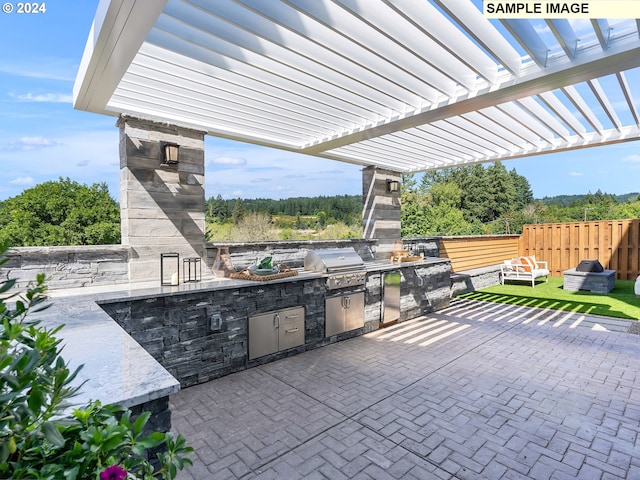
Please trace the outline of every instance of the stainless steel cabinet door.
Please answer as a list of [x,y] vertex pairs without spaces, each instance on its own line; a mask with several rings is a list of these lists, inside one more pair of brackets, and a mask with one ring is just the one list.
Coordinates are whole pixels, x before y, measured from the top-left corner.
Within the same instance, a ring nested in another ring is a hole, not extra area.
[[364,292],[359,292],[346,295],[327,298],[325,304],[326,311],[325,328],[325,336],[327,337],[359,328],[364,327],[364,310],[365,296]]
[[284,350],[299,346],[304,345],[305,329],[305,314],[304,307],[299,307],[282,310],[278,312],[279,318],[279,350]]
[[278,352],[278,326],[277,311],[249,317],[248,322],[248,355],[250,360],[268,354]]
[[345,331],[345,313],[343,304],[344,300],[344,296],[326,298],[325,303],[325,336],[329,337]]
[[364,327],[364,313],[365,295],[362,291],[361,293],[355,293],[347,295],[345,298],[346,309],[345,310],[346,316],[345,327],[345,331],[348,331]]

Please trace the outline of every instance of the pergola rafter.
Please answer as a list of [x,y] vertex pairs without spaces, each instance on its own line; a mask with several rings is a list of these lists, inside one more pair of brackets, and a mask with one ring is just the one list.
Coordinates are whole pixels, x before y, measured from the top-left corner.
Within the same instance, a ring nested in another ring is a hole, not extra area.
[[640,77],[640,22],[600,19],[589,22],[507,20],[499,22],[483,18],[478,0],[258,0],[101,0],[74,89],[75,108],[111,115],[127,114],[196,128],[212,135],[363,165],[374,165],[401,172],[412,172],[478,162],[493,161],[638,139],[639,119],[635,78]]

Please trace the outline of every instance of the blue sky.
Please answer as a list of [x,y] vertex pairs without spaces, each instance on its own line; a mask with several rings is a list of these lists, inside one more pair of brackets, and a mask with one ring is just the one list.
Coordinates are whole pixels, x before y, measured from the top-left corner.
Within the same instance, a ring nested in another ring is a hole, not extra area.
[[[0,13],[0,146],[0,200],[13,196],[38,183],[64,177],[83,183],[107,182],[111,195],[118,199],[119,185],[118,131],[115,125],[116,118],[74,110],[72,106],[72,87],[98,0],[52,0],[46,3],[47,13],[24,15]],[[222,194],[224,198],[288,197],[361,193],[361,167],[212,137],[206,137],[206,197]],[[617,145],[533,157],[505,162],[507,169],[514,168],[528,179],[536,197],[602,191],[619,194],[640,190],[640,142],[631,142]]]

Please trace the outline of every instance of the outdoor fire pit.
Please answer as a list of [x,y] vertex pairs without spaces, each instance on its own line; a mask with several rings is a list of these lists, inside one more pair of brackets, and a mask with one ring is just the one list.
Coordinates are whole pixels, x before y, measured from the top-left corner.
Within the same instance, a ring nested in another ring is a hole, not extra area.
[[605,270],[597,259],[595,260],[583,260],[576,268],[563,271],[564,281],[563,290],[578,291],[582,290],[594,293],[609,293],[614,287],[616,270]]

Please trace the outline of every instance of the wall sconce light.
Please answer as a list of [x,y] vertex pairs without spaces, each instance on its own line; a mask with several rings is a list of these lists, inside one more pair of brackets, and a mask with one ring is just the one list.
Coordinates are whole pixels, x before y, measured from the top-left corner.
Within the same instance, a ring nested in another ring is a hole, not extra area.
[[178,164],[179,160],[179,145],[174,143],[164,143],[161,145],[162,165],[174,165]]
[[398,193],[400,189],[400,185],[398,181],[396,180],[387,180],[387,192],[390,193]]

